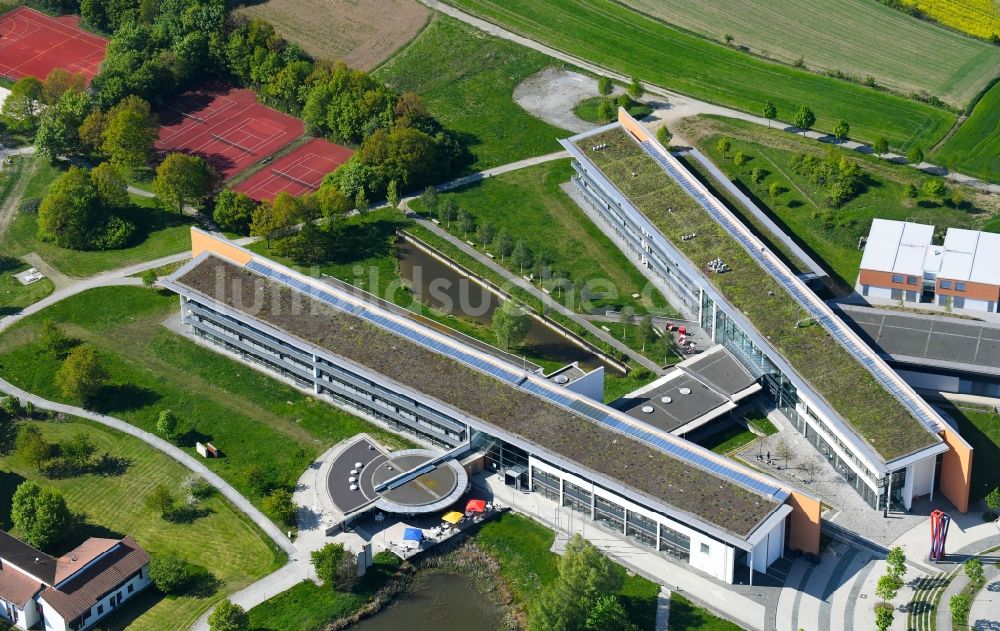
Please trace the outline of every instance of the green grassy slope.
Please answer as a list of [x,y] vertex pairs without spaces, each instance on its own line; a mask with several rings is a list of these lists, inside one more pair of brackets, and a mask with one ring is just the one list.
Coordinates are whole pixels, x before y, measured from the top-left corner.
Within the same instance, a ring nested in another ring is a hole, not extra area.
[[931,155],[930,159],[951,169],[993,181],[1000,181],[1000,80],[981,98],[969,117],[949,139]]
[[713,0],[623,0],[625,4],[641,12],[721,42],[727,33],[734,37],[733,46],[746,46],[755,54],[793,63],[800,59],[812,70],[841,71],[856,78],[875,77],[879,84],[906,93],[925,90],[954,105],[963,106],[978,94],[994,76],[1000,74],[1000,48],[933,25],[871,0]]
[[799,107],[808,104],[817,115],[817,129],[830,130],[841,117],[851,122],[853,136],[866,141],[884,135],[895,148],[905,149],[916,143],[928,147],[943,136],[957,117],[949,111],[775,63],[767,62],[683,32],[605,0],[452,0],[453,4],[567,52],[643,80],[735,108],[758,114],[766,99],[773,99],[778,108],[778,118],[790,122]]
[[422,96],[431,112],[449,128],[466,136],[475,159],[469,170],[477,171],[529,157],[560,150],[556,139],[572,134],[544,122],[527,113],[512,98],[513,89],[524,79],[547,67],[559,64],[549,57],[513,43],[494,38],[448,17],[438,16],[421,34],[375,72],[376,76],[398,90],[411,90]]

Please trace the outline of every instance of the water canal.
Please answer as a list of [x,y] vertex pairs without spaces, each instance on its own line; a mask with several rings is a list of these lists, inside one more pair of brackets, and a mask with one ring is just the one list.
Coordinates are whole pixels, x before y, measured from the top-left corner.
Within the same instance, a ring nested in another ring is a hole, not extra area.
[[480,631],[493,631],[500,626],[500,609],[478,593],[469,581],[457,574],[443,573],[433,573],[420,578],[412,591],[400,598],[383,610],[351,627],[352,631],[438,631],[465,629]]

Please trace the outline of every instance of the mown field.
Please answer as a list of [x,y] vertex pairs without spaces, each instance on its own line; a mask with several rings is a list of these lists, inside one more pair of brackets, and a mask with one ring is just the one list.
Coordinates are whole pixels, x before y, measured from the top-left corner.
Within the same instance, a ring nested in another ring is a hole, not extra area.
[[918,8],[929,17],[938,23],[975,36],[987,39],[995,34],[1000,36],[1000,5],[994,0],[904,0],[905,3]]
[[791,121],[800,106],[809,105],[817,115],[817,129],[830,131],[838,118],[850,121],[852,136],[867,141],[884,135],[895,148],[905,150],[915,143],[927,148],[944,136],[957,117],[947,110],[760,59],[689,34],[605,0],[452,0],[453,4],[501,24],[521,34],[628,75],[727,106],[758,113],[769,98],[777,104],[779,120]]
[[969,117],[947,141],[932,153],[931,160],[957,171],[996,182],[1000,180],[1000,80],[984,96],[977,104]]
[[0,317],[14,313],[52,293],[54,286],[51,280],[45,278],[28,285],[23,285],[15,278],[15,274],[25,271],[31,266],[17,259],[0,254]]
[[241,5],[235,11],[235,15],[268,20],[273,24],[278,34],[299,45],[314,57],[332,60],[342,59],[355,68],[370,70],[389,57],[419,33],[426,23],[431,12],[417,0],[260,0],[231,3]]
[[512,98],[514,88],[524,79],[547,67],[559,64],[547,56],[510,42],[491,37],[474,28],[440,14],[416,39],[375,72],[375,76],[399,91],[411,90],[422,96],[431,112],[447,127],[463,135],[475,159],[469,170],[477,171],[529,157],[559,150],[557,139],[572,134],[548,124],[527,113]]
[[721,43],[727,33],[734,37],[733,46],[748,47],[752,53],[791,63],[800,59],[812,70],[840,71],[857,78],[875,77],[879,84],[907,94],[924,90],[954,105],[963,106],[978,94],[992,78],[1000,74],[1000,48],[938,27],[871,0],[778,0],[625,0],[625,5]]
[[16,455],[0,459],[0,513],[6,522],[11,498],[18,483],[29,478],[64,494],[71,511],[86,514],[86,524],[61,546],[68,549],[90,536],[107,537],[133,536],[151,554],[174,551],[191,564],[214,576],[215,584],[205,581],[205,593],[165,597],[152,588],[126,605],[115,615],[102,622],[100,627],[109,631],[123,629],[158,631],[165,629],[185,629],[216,601],[276,569],[283,561],[283,557],[266,536],[218,493],[201,502],[207,514],[189,523],[170,523],[151,513],[144,505],[144,498],[158,483],[180,492],[179,485],[191,474],[186,468],[135,438],[90,423],[71,419],[66,422],[36,423],[49,442],[60,442],[80,432],[86,433],[101,453],[108,452],[112,457],[129,459],[130,463],[122,475],[89,474],[65,479],[49,480],[40,475],[35,467]]
[[[713,117],[696,117],[683,120],[678,128],[730,178],[810,253],[846,288],[853,287],[863,251],[857,248],[859,238],[868,234],[873,217],[934,224],[939,228],[951,227],[984,228],[992,217],[990,208],[977,207],[969,196],[961,209],[926,198],[910,199],[906,194],[906,186],[911,183],[918,187],[929,178],[907,167],[888,164],[877,158],[838,148],[821,146],[810,140],[736,120]],[[828,208],[824,189],[790,168],[789,161],[796,152],[825,157],[830,149],[837,155],[856,160],[865,172],[863,192],[839,208]],[[755,166],[763,169],[764,176],[760,184],[752,184],[749,176]],[[731,150],[725,155],[717,148],[718,139],[724,136],[731,140]],[[732,158],[738,150],[744,152],[748,162],[740,169],[734,165]],[[784,191],[772,199],[767,191],[771,183],[777,183]]]

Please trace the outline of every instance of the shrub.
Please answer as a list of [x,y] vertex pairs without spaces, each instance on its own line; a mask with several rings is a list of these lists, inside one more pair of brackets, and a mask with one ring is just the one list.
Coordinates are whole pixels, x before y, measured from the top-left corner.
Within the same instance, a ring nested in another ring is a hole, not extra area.
[[93,247],[99,250],[110,250],[123,248],[129,244],[135,234],[136,228],[134,224],[116,215],[110,215],[103,228],[93,241]]
[[951,612],[954,622],[963,623],[966,621],[971,605],[971,597],[965,592],[953,595],[949,601],[949,611]]
[[27,214],[37,214],[41,203],[41,199],[36,197],[31,197],[22,199],[18,206],[19,213]]
[[164,519],[169,519],[177,509],[177,500],[169,489],[163,484],[159,484],[147,495],[144,501],[146,507],[150,510],[157,513]]
[[55,447],[50,443],[44,440],[40,429],[33,425],[23,425],[17,435],[16,444],[16,449],[17,453],[22,459],[31,464],[40,470],[47,460],[51,458]]
[[288,526],[293,526],[296,522],[296,507],[293,500],[292,493],[286,489],[275,489],[265,496],[262,502],[261,506],[264,512],[273,520],[278,523]]
[[145,287],[150,288],[154,286],[158,280],[158,274],[153,270],[146,270],[141,277],[142,282]]
[[977,558],[969,558],[964,564],[964,570],[967,577],[975,584],[981,584],[984,579],[984,575],[983,564],[981,560]]
[[181,593],[191,580],[191,573],[188,565],[176,552],[165,552],[167,553],[152,555],[150,560],[149,577],[156,587],[165,594],[172,595]]
[[40,345],[49,355],[60,359],[64,357],[72,345],[72,340],[50,319],[46,319],[38,329],[37,338]]
[[210,631],[247,631],[249,628],[249,617],[245,610],[240,606],[227,599],[219,603],[211,613],[208,618],[208,622]]
[[357,582],[357,567],[355,557],[341,544],[330,543],[312,552],[311,559],[318,577],[323,581],[324,585],[330,586],[340,591],[350,591]]
[[11,521],[17,529],[21,538],[28,544],[40,549],[44,550],[64,539],[71,531],[74,524],[74,519],[68,508],[65,500],[61,494],[52,489],[41,487],[36,482],[27,481],[20,484],[13,495],[11,511]]

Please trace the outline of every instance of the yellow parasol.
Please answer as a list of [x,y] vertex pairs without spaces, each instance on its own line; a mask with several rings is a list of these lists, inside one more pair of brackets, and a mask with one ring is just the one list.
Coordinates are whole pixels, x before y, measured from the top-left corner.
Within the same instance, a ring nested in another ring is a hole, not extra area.
[[442,517],[443,521],[453,524],[457,524],[464,516],[461,512],[453,511],[448,513],[447,513]]

